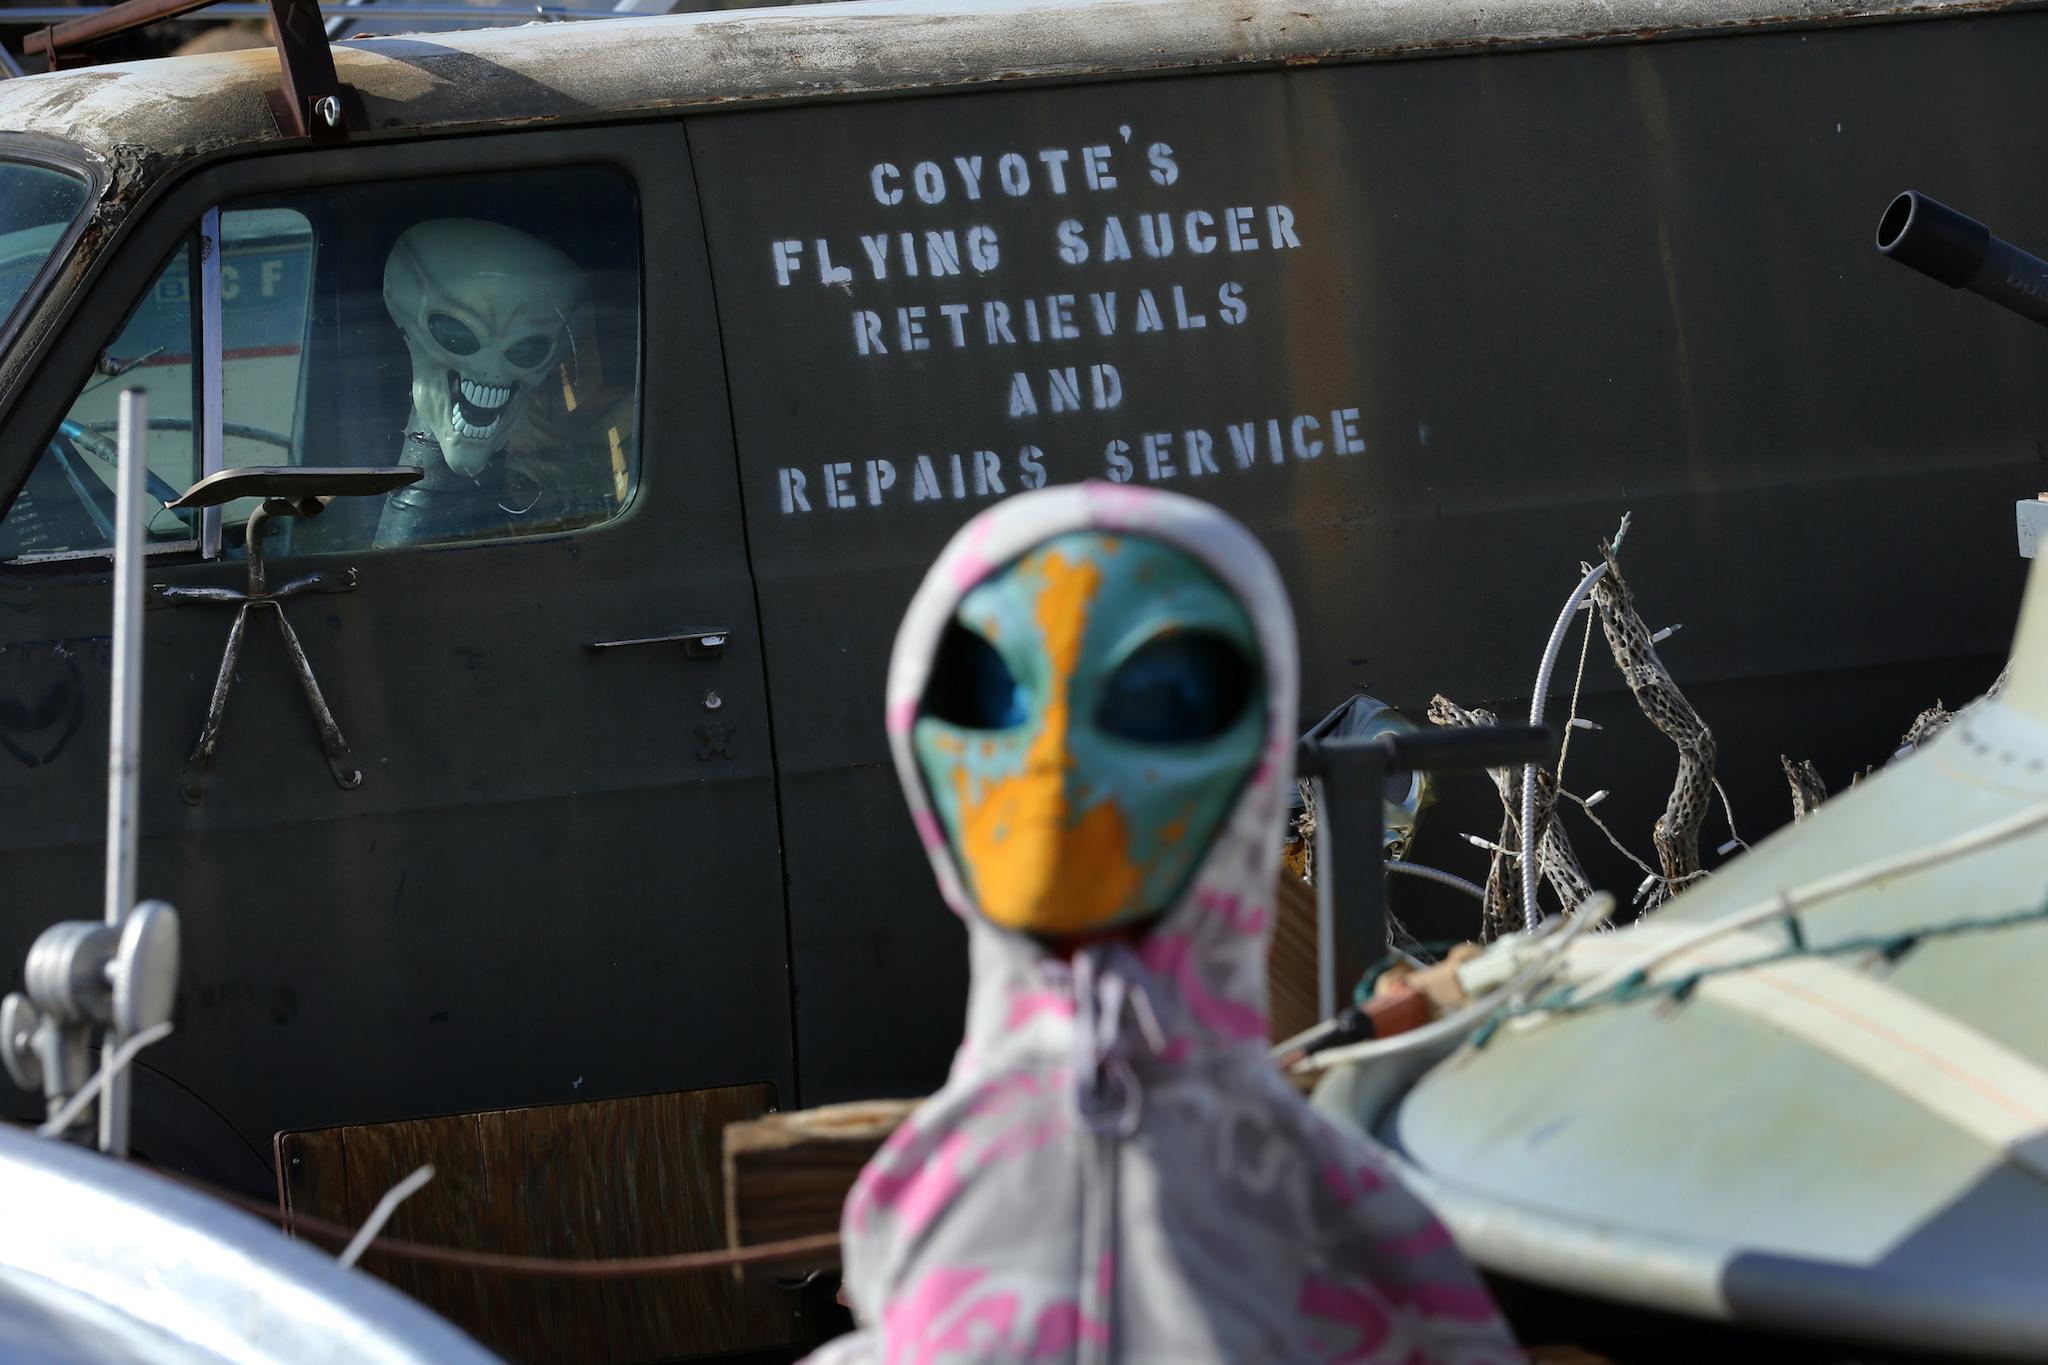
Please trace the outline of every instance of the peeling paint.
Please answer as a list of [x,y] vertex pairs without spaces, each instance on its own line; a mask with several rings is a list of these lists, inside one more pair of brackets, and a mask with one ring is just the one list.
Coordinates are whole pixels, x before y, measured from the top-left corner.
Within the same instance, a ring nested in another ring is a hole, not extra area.
[[[1539,0],[1507,7],[1481,0],[1336,0],[1303,10],[1301,0],[1034,0],[961,9],[956,0],[859,0],[837,3],[351,40],[332,47],[337,73],[362,99],[362,139],[461,130],[509,130],[694,109],[1196,70],[1420,58],[1570,45],[1623,43],[1799,27],[1965,16],[2042,8],[2046,0]],[[280,142],[265,95],[281,83],[275,52],[255,49],[72,70],[0,82],[0,129],[64,138],[107,167],[109,186],[49,298],[67,292],[136,201],[178,166]],[[0,390],[13,381],[0,360]]]
[[[745,102],[888,94],[905,90],[1254,64],[1295,65],[1587,43],[1630,42],[1775,27],[1966,15],[2037,7],[2043,0],[1548,0],[1506,7],[1475,0],[1340,0],[1303,10],[1299,0],[1048,0],[961,9],[928,0],[867,0],[851,3],[488,29],[453,34],[350,40],[333,48],[339,76],[362,94],[370,130],[446,129],[574,120]],[[169,163],[279,140],[263,95],[279,82],[276,54],[259,49],[92,68],[0,82],[0,128],[57,133],[114,161],[125,156],[146,169],[149,149]],[[131,166],[119,165],[118,184],[131,184]]]

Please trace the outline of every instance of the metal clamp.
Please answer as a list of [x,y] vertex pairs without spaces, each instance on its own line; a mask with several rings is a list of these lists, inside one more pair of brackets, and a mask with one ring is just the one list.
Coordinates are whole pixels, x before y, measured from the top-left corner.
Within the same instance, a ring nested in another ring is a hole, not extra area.
[[[135,906],[118,927],[101,922],[67,921],[48,927],[31,947],[24,973],[26,993],[12,993],[0,1001],[0,1063],[19,1087],[43,1092],[49,1114],[56,1115],[90,1075],[93,1034],[104,1032],[104,1051],[172,1018],[180,954],[179,918],[173,906],[156,899]],[[125,1147],[125,1125],[118,1125],[114,1151]]]

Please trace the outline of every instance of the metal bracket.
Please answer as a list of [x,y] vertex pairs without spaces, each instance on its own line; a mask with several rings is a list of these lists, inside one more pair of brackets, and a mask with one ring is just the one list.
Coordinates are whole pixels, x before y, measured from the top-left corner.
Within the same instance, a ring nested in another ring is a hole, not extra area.
[[1319,1006],[1326,1020],[1336,1013],[1335,925],[1347,924],[1359,935],[1358,946],[1376,956],[1385,949],[1387,935],[1381,810],[1386,775],[1396,772],[1478,770],[1554,760],[1559,743],[1558,733],[1544,726],[1511,725],[1409,733],[1394,731],[1363,740],[1330,739],[1312,731],[1297,747],[1298,776],[1319,784],[1317,874],[1319,956]]
[[327,38],[325,22],[316,0],[269,0],[271,36],[280,56],[282,87],[267,96],[281,132],[288,137],[308,137],[317,144],[345,141],[351,125],[360,126],[363,121],[356,92],[340,84]]
[[[268,93],[268,101],[281,133],[287,137],[310,137],[316,144],[343,141],[351,127],[364,124],[358,94],[339,82],[318,0],[269,0],[271,38],[281,60],[282,88]],[[49,69],[86,64],[83,49],[103,39],[206,8],[216,0],[127,0],[103,10],[31,33],[23,42],[23,53],[44,56]]]
[[410,465],[370,468],[256,467],[228,470],[206,477],[167,507],[214,507],[246,495],[265,497],[246,524],[248,589],[155,585],[156,598],[170,605],[233,605],[237,607],[201,732],[186,763],[181,791],[189,805],[201,803],[218,749],[250,612],[272,612],[309,707],[332,776],[345,791],[361,785],[362,771],[328,703],[306,651],[283,610],[283,599],[310,593],[353,592],[358,582],[354,568],[318,571],[270,588],[263,542],[270,520],[279,516],[316,517],[334,496],[377,495],[417,481],[424,471]]

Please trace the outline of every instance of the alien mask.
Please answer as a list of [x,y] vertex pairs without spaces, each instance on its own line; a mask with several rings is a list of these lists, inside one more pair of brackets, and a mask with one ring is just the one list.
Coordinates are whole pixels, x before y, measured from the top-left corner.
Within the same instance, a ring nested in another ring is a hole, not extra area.
[[465,218],[420,222],[401,235],[386,260],[383,287],[385,306],[404,336],[412,361],[413,426],[430,432],[450,469],[474,479],[513,438],[540,383],[569,347],[569,320],[585,294],[582,276],[569,257],[539,239],[500,224]]
[[914,746],[933,804],[982,913],[1003,927],[1045,938],[1066,938],[1145,921],[1166,911],[1181,892],[1254,765],[1263,736],[1265,712],[1254,628],[1243,607],[1199,562],[1177,548],[1135,535],[1077,531],[1052,538],[968,591],[941,644],[913,730]]

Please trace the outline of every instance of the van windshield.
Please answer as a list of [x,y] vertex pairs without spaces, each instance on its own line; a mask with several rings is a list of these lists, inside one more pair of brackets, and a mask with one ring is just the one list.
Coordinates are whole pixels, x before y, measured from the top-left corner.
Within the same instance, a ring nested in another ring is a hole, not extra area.
[[38,165],[0,160],[0,327],[12,315],[87,199],[87,186],[81,178],[62,171]]

